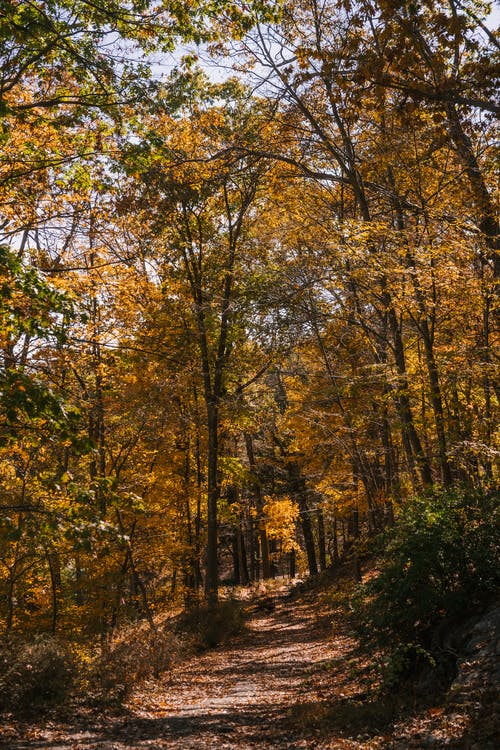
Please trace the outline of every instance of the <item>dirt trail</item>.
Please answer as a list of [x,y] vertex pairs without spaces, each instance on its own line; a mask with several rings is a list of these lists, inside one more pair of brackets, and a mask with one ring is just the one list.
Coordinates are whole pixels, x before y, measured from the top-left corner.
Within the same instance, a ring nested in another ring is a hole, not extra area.
[[130,703],[128,714],[118,718],[107,717],[90,725],[77,720],[72,726],[50,724],[27,731],[25,736],[1,747],[17,750],[136,750],[144,748],[195,750],[248,750],[290,750],[303,747],[356,748],[359,744],[346,740],[334,745],[323,745],[314,736],[314,730],[303,731],[298,717],[310,706],[326,698],[339,700],[356,690],[345,675],[345,663],[356,644],[347,634],[334,633],[331,624],[323,625],[313,617],[311,604],[281,601],[271,613],[257,613],[244,633],[229,643],[180,664],[162,683],[141,690]]
[[68,707],[63,718],[41,719],[29,725],[16,723],[0,726],[0,750],[201,750],[428,750],[492,750],[497,746],[490,731],[485,740],[481,725],[475,726],[469,711],[442,704],[412,705],[412,701],[378,697],[371,689],[374,659],[360,650],[341,611],[322,612],[319,597],[311,593],[298,600],[279,599],[273,612],[256,611],[244,632],[224,645],[183,662],[162,680],[141,685],[120,715],[83,710],[73,716]]

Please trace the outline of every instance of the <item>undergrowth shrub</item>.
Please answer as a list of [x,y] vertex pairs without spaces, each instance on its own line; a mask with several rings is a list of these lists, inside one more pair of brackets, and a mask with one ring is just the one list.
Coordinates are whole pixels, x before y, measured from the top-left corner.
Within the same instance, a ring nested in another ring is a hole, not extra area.
[[401,509],[396,525],[383,536],[383,551],[379,561],[378,574],[356,589],[352,602],[354,618],[361,635],[368,639],[375,638],[382,646],[392,644],[393,650],[389,663],[392,683],[397,681],[398,654],[405,654],[405,658],[400,659],[401,673],[408,672],[408,653],[419,653],[420,645],[427,647],[430,641],[429,634],[440,621],[459,619],[470,614],[498,592],[500,581],[499,555],[500,543],[498,495],[480,493],[454,488],[449,490],[431,493],[413,498]]
[[399,644],[393,647],[383,663],[382,674],[384,687],[390,690],[397,688],[403,681],[426,668],[434,670],[436,667],[436,661],[429,650],[425,649],[421,644],[412,642]]
[[213,648],[225,640],[241,631],[244,625],[245,619],[244,605],[236,599],[221,600],[216,606],[200,605],[187,611],[179,618],[178,629],[192,638],[194,648]]
[[156,678],[170,669],[182,650],[182,645],[178,637],[168,630],[158,630],[154,632],[148,627],[142,624],[122,629],[115,640],[104,649],[101,654],[92,660],[87,670],[88,696],[94,701],[119,704],[129,696],[135,686],[145,679]]
[[8,639],[2,643],[0,658],[0,710],[8,710],[16,712],[28,712],[34,710],[39,710],[45,706],[60,703],[65,700],[72,686],[76,671],[75,660],[67,644],[53,636],[41,635],[28,642],[15,639]]

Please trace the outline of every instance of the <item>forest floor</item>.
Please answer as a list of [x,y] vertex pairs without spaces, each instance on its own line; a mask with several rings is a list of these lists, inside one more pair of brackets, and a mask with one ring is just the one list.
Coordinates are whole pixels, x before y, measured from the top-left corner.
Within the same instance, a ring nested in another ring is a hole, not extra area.
[[308,592],[295,599],[276,596],[276,607],[270,612],[255,607],[244,631],[225,644],[183,661],[161,679],[142,684],[119,713],[69,708],[47,717],[24,723],[10,722],[0,727],[0,748],[7,750],[244,750],[293,750],[303,748],[322,750],[402,750],[432,748],[484,750],[469,731],[467,714],[441,704],[417,706],[409,699],[377,699],[375,657],[363,651],[350,630],[345,618],[321,593]]

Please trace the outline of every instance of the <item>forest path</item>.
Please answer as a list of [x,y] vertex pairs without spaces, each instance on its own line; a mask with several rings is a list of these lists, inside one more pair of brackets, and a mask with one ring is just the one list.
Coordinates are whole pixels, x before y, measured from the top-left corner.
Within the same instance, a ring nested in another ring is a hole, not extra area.
[[356,641],[345,632],[336,632],[330,619],[318,619],[316,606],[304,596],[299,602],[280,599],[272,612],[256,612],[243,633],[226,644],[185,661],[163,680],[144,686],[128,704],[128,714],[118,717],[103,717],[93,723],[77,721],[71,726],[52,723],[28,732],[25,741],[17,741],[10,746],[16,750],[138,750],[142,748],[192,750],[292,750],[296,748],[356,748],[364,746],[353,739],[338,737],[334,744],[322,742],[306,717],[327,699],[329,705],[354,695],[361,689],[345,665],[355,663]]
[[[167,685],[160,706],[156,703],[140,709],[138,713],[146,713],[146,724],[150,718],[151,709],[156,712],[157,720],[168,731],[161,734],[161,742],[152,747],[202,749],[257,748],[283,750],[296,747],[317,746],[301,737],[293,721],[307,704],[321,702],[325,687],[318,679],[318,673],[329,671],[335,660],[342,664],[356,644],[344,634],[334,637],[332,627],[321,623],[312,615],[310,604],[282,601],[272,613],[259,615],[250,621],[247,631],[228,645],[209,652],[184,664],[173,673],[171,683]],[[346,678],[344,674],[335,687],[341,693]],[[331,694],[331,678],[327,692]]]
[[61,711],[32,721],[0,725],[0,750],[302,750],[467,750],[492,750],[496,745],[483,740],[481,724],[475,724],[469,711],[440,703],[416,706],[401,704],[397,697],[378,698],[371,682],[376,677],[375,658],[360,649],[341,608],[333,610],[320,592],[309,591],[298,598],[277,597],[277,607],[269,613],[255,607],[252,616],[243,632],[223,645],[183,661],[161,679],[140,685],[120,714],[82,709],[73,714],[71,704]]

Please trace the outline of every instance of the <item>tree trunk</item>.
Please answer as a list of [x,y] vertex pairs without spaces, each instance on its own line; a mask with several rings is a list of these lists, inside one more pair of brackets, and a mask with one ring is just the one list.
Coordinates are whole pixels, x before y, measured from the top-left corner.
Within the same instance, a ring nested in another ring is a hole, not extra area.
[[339,559],[338,533],[338,524],[337,519],[335,516],[333,520],[332,537],[333,544],[332,555],[332,562],[336,563]]
[[232,538],[232,545],[233,571],[233,580],[236,585],[240,585],[241,581],[240,570],[240,559],[238,547],[238,532],[234,531]]
[[51,632],[54,636],[57,630],[58,610],[58,592],[60,585],[60,575],[59,564],[55,554],[46,549],[45,552],[50,574],[51,586],[51,601],[52,605],[51,628]]
[[249,582],[249,577],[247,559],[245,542],[243,533],[241,527],[237,531],[237,549],[239,566],[240,578],[240,584],[246,586]]
[[219,494],[218,475],[218,410],[216,404],[207,403],[208,413],[208,458],[207,501],[207,535],[206,558],[206,570],[205,591],[208,605],[216,605],[218,598],[218,535],[217,510]]
[[409,386],[407,378],[406,361],[403,342],[396,314],[391,304],[388,317],[390,329],[392,336],[396,368],[398,373],[398,384],[395,396],[401,423],[401,427],[403,435],[403,443],[406,449],[409,465],[413,466],[415,460],[419,468],[422,483],[427,486],[432,485],[432,472],[428,461],[415,428],[409,396]]
[[[473,198],[477,208],[479,228],[483,234],[493,266],[493,276],[497,281],[500,277],[500,224],[497,217],[497,208],[491,196],[483,176],[470,139],[464,130],[454,103],[450,102],[447,106],[448,131],[469,181]],[[495,292],[498,297],[500,293],[500,287],[497,283]],[[496,313],[500,316],[500,307]]]
[[325,529],[323,512],[321,508],[317,508],[318,534],[318,546],[319,556],[320,570],[325,571],[327,567],[326,554],[326,548]]
[[301,475],[299,467],[295,461],[288,461],[287,466],[289,481],[290,495],[297,503],[299,507],[299,517],[302,529],[308,562],[310,575],[317,575],[318,571],[315,548],[313,530],[311,521],[310,510],[306,495],[305,481]]
[[262,568],[263,578],[267,579],[271,577],[271,568],[268,539],[263,517],[263,508],[262,487],[257,472],[252,436],[248,433],[245,433],[245,441],[247,456],[253,480],[251,484],[255,499],[255,503],[257,511],[257,519],[262,561]]

